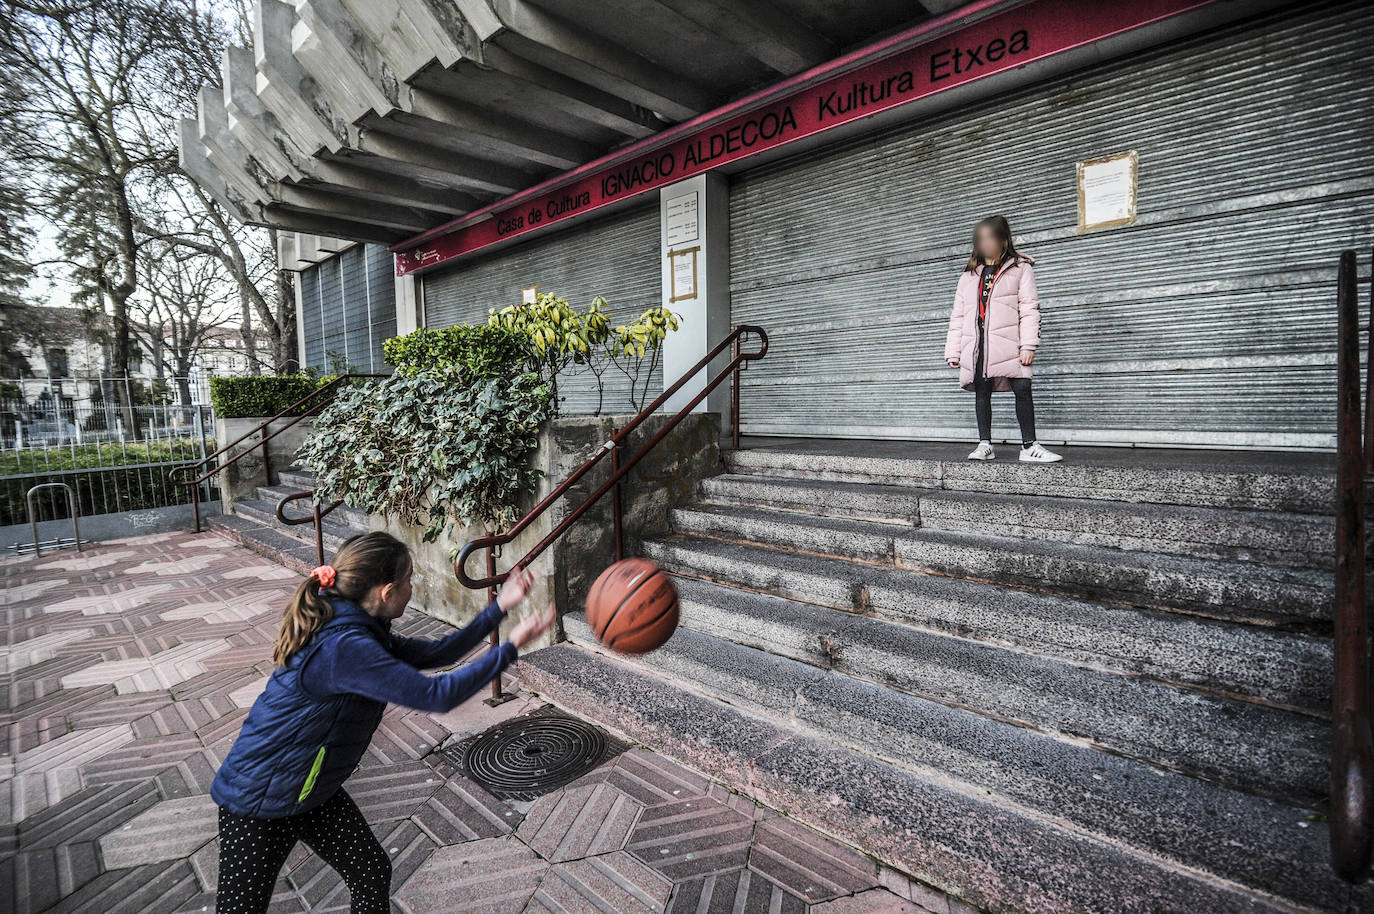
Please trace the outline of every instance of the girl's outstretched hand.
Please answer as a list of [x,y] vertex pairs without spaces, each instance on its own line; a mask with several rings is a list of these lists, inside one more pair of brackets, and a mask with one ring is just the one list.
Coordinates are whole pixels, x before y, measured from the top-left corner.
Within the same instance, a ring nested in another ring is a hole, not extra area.
[[502,586],[497,597],[497,602],[503,612],[508,612],[524,600],[536,580],[536,575],[527,568],[517,568],[512,570],[511,574]]
[[545,632],[552,626],[556,617],[556,607],[551,603],[544,611],[526,617],[520,620],[511,631],[509,640],[519,649]]

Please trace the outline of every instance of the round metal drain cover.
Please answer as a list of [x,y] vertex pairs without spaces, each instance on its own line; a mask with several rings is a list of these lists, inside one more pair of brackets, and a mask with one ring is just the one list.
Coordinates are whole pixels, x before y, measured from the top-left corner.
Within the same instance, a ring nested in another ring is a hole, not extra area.
[[547,714],[516,718],[497,725],[467,741],[461,747],[461,766],[469,777],[497,797],[511,799],[532,799],[563,786],[596,767],[607,755],[608,743],[604,731],[580,719],[560,714]]

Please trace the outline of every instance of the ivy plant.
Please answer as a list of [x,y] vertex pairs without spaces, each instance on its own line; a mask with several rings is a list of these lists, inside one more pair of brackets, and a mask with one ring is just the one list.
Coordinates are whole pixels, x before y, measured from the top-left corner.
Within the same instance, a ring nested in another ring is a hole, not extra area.
[[553,412],[551,388],[535,373],[525,372],[481,378],[452,370],[399,372],[382,381],[343,390],[321,414],[297,456],[316,474],[316,497],[321,504],[341,499],[348,505],[425,528],[424,541],[432,542],[455,520],[492,530],[503,529],[515,520],[519,498],[534,489],[541,475],[528,461],[538,444],[539,430]]

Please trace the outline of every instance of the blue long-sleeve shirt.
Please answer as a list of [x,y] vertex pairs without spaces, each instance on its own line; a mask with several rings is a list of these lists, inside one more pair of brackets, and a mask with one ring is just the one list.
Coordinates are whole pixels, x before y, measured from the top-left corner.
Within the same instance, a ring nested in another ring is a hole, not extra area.
[[361,629],[350,630],[331,640],[311,657],[301,672],[301,684],[315,695],[356,694],[372,699],[432,712],[446,712],[470,697],[517,659],[517,649],[506,641],[474,661],[447,673],[432,676],[419,672],[456,663],[487,636],[507,615],[494,600],[466,626],[438,640],[424,640],[388,635],[389,646]]

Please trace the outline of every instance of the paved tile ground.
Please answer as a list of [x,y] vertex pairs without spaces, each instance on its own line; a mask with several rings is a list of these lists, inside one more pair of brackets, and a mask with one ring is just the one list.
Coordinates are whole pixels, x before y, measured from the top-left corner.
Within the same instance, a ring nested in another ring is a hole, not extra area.
[[[279,611],[298,576],[214,535],[172,534],[132,539],[43,556],[0,560],[0,623],[5,629],[0,674],[0,911],[35,912],[212,912],[217,866],[216,811],[208,795],[211,779],[269,673]],[[445,716],[391,708],[349,789],[393,859],[393,909],[405,913],[675,912],[955,913],[969,909],[642,747],[633,747],[567,787],[530,803],[502,802],[463,776],[434,751],[443,744],[541,706],[539,699],[519,691],[518,664],[506,684],[518,697],[494,709],[474,700]],[[299,845],[278,880],[273,912],[347,911],[348,895],[338,875]],[[415,612],[397,622],[398,630],[414,636],[440,636],[448,626]]]

